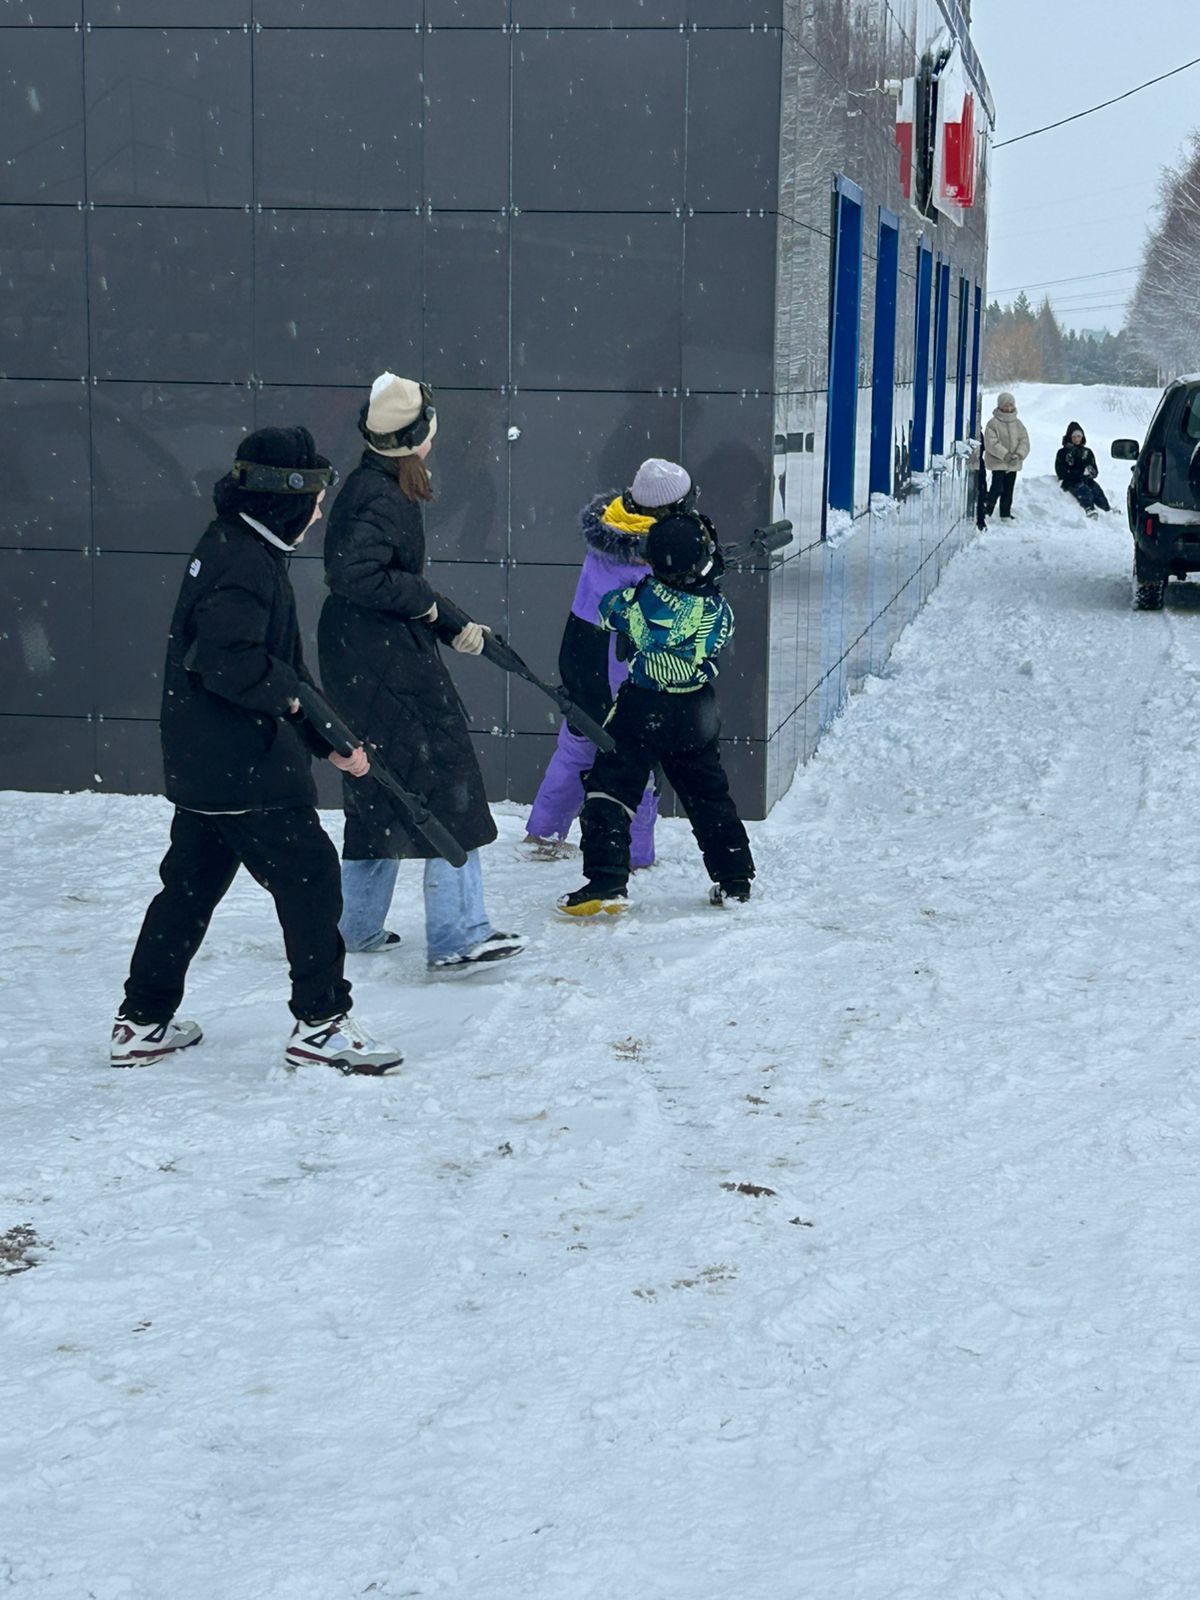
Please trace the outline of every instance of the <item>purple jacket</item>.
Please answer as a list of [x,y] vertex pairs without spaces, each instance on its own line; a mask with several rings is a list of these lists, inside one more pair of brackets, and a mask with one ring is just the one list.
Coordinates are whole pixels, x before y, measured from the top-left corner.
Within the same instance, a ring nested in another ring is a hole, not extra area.
[[634,559],[644,549],[644,538],[625,533],[603,522],[602,514],[619,491],[598,495],[581,513],[580,525],[588,548],[583,563],[571,609],[574,615],[593,625],[599,625],[599,600],[614,589],[635,585],[648,575],[647,563]]

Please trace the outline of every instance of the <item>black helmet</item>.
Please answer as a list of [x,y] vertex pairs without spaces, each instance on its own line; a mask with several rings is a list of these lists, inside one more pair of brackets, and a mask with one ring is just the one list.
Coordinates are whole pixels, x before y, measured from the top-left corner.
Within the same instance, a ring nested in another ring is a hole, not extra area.
[[675,587],[688,587],[716,577],[722,569],[715,539],[707,520],[697,513],[685,511],[668,516],[658,521],[646,536],[646,556],[656,577]]

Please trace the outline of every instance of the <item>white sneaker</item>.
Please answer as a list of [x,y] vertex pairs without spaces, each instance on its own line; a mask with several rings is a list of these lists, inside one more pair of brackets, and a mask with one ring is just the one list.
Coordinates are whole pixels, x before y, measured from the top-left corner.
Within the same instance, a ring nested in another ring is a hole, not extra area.
[[523,934],[494,932],[486,938],[471,946],[464,952],[433,960],[428,963],[429,972],[436,975],[463,974],[490,968],[496,963],[519,955],[525,949]]
[[198,1043],[204,1038],[199,1024],[194,1021],[174,1018],[167,1022],[139,1024],[119,1014],[112,1025],[110,1059],[111,1066],[120,1068],[152,1065],[173,1053]]
[[292,1068],[316,1064],[330,1066],[345,1075],[383,1076],[396,1074],[402,1066],[403,1056],[399,1051],[380,1044],[351,1011],[323,1021],[295,1024],[285,1052],[285,1063]]

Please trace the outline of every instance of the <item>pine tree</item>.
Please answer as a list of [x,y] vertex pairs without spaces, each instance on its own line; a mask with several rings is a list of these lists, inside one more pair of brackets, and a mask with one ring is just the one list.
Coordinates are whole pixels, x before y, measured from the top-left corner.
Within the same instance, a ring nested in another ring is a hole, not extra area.
[[1038,311],[1035,322],[1038,346],[1041,354],[1042,375],[1043,381],[1055,383],[1064,381],[1063,337],[1050,300],[1046,297]]

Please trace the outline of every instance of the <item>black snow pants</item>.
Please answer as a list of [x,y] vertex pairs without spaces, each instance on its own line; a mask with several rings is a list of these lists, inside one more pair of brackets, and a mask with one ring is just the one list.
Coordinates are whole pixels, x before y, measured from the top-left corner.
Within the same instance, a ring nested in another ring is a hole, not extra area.
[[995,512],[998,501],[1000,518],[1011,517],[1013,496],[1017,478],[1017,472],[994,470],[992,474],[985,505],[985,513],[990,516]]
[[709,685],[691,693],[671,694],[624,684],[607,728],[617,743],[615,751],[599,753],[584,782],[586,796],[581,815],[582,853],[585,878],[603,893],[625,888],[630,870],[630,822],[640,802],[653,768],[660,763],[686,812],[712,881],[724,884],[752,880],[755,870],[746,832],[735,807],[721,760],[718,741],[720,725],[714,690]]
[[149,905],[133,956],[121,1013],[139,1024],[169,1021],[183,1000],[187,971],[204,938],[214,912],[242,864],[273,898],[283,934],[292,983],[290,1010],[302,1022],[318,1022],[340,1014],[350,1007],[350,986],[343,974],[345,948],[337,927],[343,909],[337,849],[322,828],[315,807],[297,806],[235,814],[208,815],[177,808],[172,825],[170,847],[159,868],[163,889]]
[[1111,507],[1103,490],[1095,479],[1085,477],[1064,485],[1086,512],[1092,509],[1109,511]]

